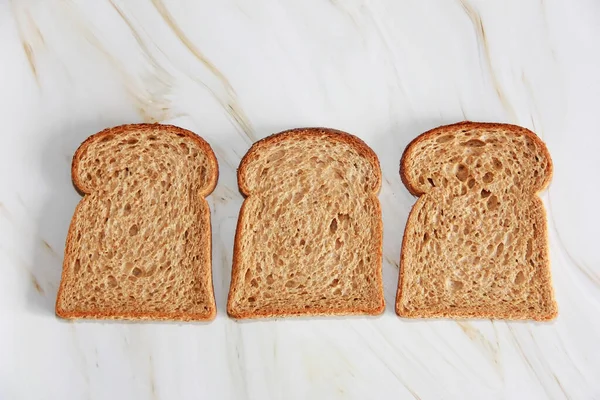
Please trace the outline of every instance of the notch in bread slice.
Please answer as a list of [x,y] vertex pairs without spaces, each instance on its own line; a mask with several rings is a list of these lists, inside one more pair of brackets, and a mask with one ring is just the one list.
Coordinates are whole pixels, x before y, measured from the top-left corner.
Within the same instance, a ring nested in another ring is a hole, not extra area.
[[381,181],[380,163],[373,151],[361,140],[347,133],[325,128],[308,128],[292,130],[273,135],[254,144],[242,160],[238,172],[239,189],[247,196],[240,211],[235,242],[232,278],[228,301],[228,314],[235,318],[246,318],[306,315],[380,314],[384,308],[382,277],[382,225],[380,205],[377,196]]
[[558,314],[551,281],[545,209],[538,195],[548,184],[552,175],[552,162],[546,146],[533,132],[518,126],[502,124],[464,122],[434,129],[421,135],[408,145],[402,157],[400,175],[409,192],[419,197],[409,216],[402,245],[401,267],[396,303],[396,314],[405,317],[434,317],[550,320]]
[[210,145],[192,132],[175,126],[154,124],[133,124],[107,129],[88,138],[78,149],[73,158],[71,179],[84,196],[76,208],[68,233],[61,282],[56,305],[56,315],[65,318],[184,320],[211,320],[216,314],[211,274],[211,231],[209,206],[204,198],[214,190],[218,176],[218,164]]

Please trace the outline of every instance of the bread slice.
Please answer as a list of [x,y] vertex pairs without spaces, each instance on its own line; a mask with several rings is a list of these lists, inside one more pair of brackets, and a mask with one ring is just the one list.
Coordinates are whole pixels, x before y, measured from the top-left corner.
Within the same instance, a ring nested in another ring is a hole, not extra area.
[[331,129],[307,128],[287,131],[266,138],[254,144],[242,160],[238,172],[238,182],[241,192],[247,196],[240,211],[235,241],[232,277],[227,309],[232,318],[245,318],[310,315],[380,314],[384,308],[382,277],[382,223],[380,206],[377,196],[381,183],[381,173],[378,158],[367,145],[355,136]]
[[403,241],[396,306],[397,314],[404,317],[429,317],[551,320],[557,316],[557,308],[551,283],[545,210],[537,194],[547,186],[552,176],[552,161],[545,145],[533,132],[521,127],[504,124],[465,122],[433,129],[421,135],[408,145],[402,157],[400,175],[409,192],[419,197],[409,216]]
[[217,160],[209,144],[188,130],[173,126],[154,124],[137,124],[110,128],[88,138],[76,151],[72,165],[72,178],[77,188],[85,195],[76,208],[67,237],[62,277],[56,305],[56,315],[66,318],[181,320],[211,320],[216,314],[211,274],[211,231],[209,206],[204,198],[214,190],[218,176]]

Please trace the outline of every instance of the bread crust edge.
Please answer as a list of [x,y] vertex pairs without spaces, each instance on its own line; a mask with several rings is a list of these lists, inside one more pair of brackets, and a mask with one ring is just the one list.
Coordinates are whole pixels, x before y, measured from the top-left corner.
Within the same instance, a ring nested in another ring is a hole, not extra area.
[[241,236],[241,225],[246,203],[245,199],[239,211],[234,242],[234,248],[231,281],[227,302],[227,313],[229,317],[236,319],[249,319],[306,316],[306,317],[323,316],[368,315],[374,316],[382,314],[385,309],[385,303],[382,274],[383,260],[383,222],[381,216],[381,205],[377,196],[381,186],[382,174],[379,160],[376,154],[363,140],[349,133],[335,129],[318,127],[306,127],[287,130],[270,135],[254,143],[241,160],[237,175],[239,188],[246,198],[252,194],[246,186],[243,178],[246,166],[256,158],[255,153],[263,147],[276,144],[282,141],[299,137],[326,136],[350,145],[357,149],[360,155],[368,159],[373,166],[377,180],[377,184],[372,195],[376,198],[379,211],[379,249],[377,253],[379,267],[378,272],[378,299],[380,304],[375,308],[349,308],[339,309],[333,312],[312,312],[298,308],[297,310],[277,312],[239,312],[233,306],[234,289],[237,285],[240,278],[239,269],[239,264]]
[[[59,304],[68,275],[66,269],[67,259],[67,249],[73,245],[73,230],[80,206],[87,195],[93,191],[85,191],[84,186],[78,178],[79,161],[89,145],[107,135],[113,134],[117,135],[123,132],[134,130],[139,131],[158,127],[170,133],[182,133],[188,138],[196,141],[214,165],[214,173],[209,185],[201,193],[204,198],[214,190],[218,181],[219,173],[218,162],[214,152],[208,142],[196,134],[186,129],[172,125],[153,123],[142,123],[138,124],[125,124],[105,129],[88,137],[78,148],[74,153],[71,166],[71,177],[76,189],[83,197],[76,206],[69,227],[66,242],[60,282],[55,305],[55,315],[64,319],[150,320],[197,321],[210,321],[215,319],[217,311],[212,272],[212,225],[210,229],[208,251],[210,264],[208,268],[211,293],[209,292],[210,304],[208,304],[209,312],[205,314],[189,313],[166,313],[158,312],[154,313],[106,311],[90,312],[67,311],[61,308]],[[207,208],[209,227],[211,222],[209,206]]]
[[[545,217],[542,234],[546,238],[543,250],[546,254],[549,262],[543,277],[548,280],[550,291],[550,307],[547,314],[539,315],[517,315],[513,313],[500,314],[492,312],[486,313],[474,309],[456,313],[423,310],[408,312],[402,309],[400,301],[402,297],[402,284],[404,277],[405,254],[404,250],[407,242],[407,232],[411,225],[411,216],[417,204],[416,202],[411,208],[404,231],[401,249],[398,285],[395,306],[395,311],[398,316],[404,318],[442,318],[465,319],[493,319],[550,321],[556,318],[558,314],[558,309],[551,277],[547,220],[545,207],[541,207]],[[417,202],[425,193],[418,191],[412,184],[407,174],[407,167],[406,162],[414,148],[414,145],[429,139],[435,135],[464,128],[478,129],[499,128],[508,128],[513,131],[517,131],[526,135],[534,141],[542,150],[548,161],[546,178],[540,188],[531,195],[538,197],[547,188],[552,178],[554,169],[552,159],[546,145],[537,135],[527,128],[511,124],[483,122],[464,121],[456,123],[437,127],[429,130],[417,136],[406,147],[400,160],[400,176],[404,185],[412,195],[418,197]]]

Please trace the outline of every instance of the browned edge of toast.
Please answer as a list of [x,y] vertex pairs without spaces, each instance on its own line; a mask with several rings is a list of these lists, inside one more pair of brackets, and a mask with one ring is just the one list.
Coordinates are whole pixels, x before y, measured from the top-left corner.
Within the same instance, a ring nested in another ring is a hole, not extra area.
[[[307,127],[287,130],[270,135],[254,143],[242,159],[239,166],[237,175],[239,188],[245,197],[250,196],[250,191],[245,185],[243,178],[246,166],[256,157],[256,153],[263,147],[272,145],[291,138],[314,137],[323,137],[349,144],[357,150],[360,155],[368,159],[374,167],[376,173],[377,185],[374,194],[378,193],[381,187],[382,175],[379,160],[375,153],[363,140],[349,133],[334,129],[319,127]],[[259,309],[256,313],[238,313],[230,308],[233,295],[233,289],[237,284],[239,277],[239,244],[241,240],[241,223],[245,205],[244,201],[239,213],[234,242],[234,248],[232,272],[232,276],[227,304],[227,313],[231,318],[240,319],[267,318],[293,316],[334,316],[351,315],[361,313],[369,315],[378,315],[384,312],[385,306],[382,275],[382,267],[378,270],[378,279],[380,290],[381,305],[377,309],[364,311],[351,308],[334,313],[311,313],[303,308],[293,312],[271,313],[261,313]],[[380,246],[377,254],[378,264],[382,266],[383,258],[383,221],[379,218],[379,240]],[[378,200],[377,205],[381,207]]]
[[[514,124],[465,121],[454,123],[455,124],[444,125],[431,129],[419,135],[410,142],[406,147],[401,158],[399,171],[402,182],[409,192],[414,196],[419,197],[424,194],[416,189],[409,181],[406,170],[406,161],[413,150],[413,145],[428,139],[432,136],[438,134],[442,134],[447,131],[452,132],[462,128],[473,129],[506,128],[524,134],[534,141],[543,151],[548,161],[547,177],[546,180],[536,194],[543,192],[550,183],[553,173],[553,162],[546,145],[537,135],[528,129]],[[401,290],[401,284],[404,278],[405,255],[404,250],[407,239],[407,233],[414,208],[414,204],[408,215],[402,241],[399,272],[398,286],[395,304],[395,311],[398,316],[405,318],[429,318],[450,317],[436,312],[419,311],[419,314],[406,313],[400,308]],[[479,318],[484,319],[511,319],[515,320],[531,318],[519,318],[511,315],[501,316],[492,313],[488,314],[473,310],[463,317],[450,316],[454,319]],[[555,307],[552,314],[547,315],[534,319],[538,321],[548,321],[556,318],[558,312]],[[546,238],[546,243],[548,243],[548,229],[547,223],[543,225],[543,234]],[[543,250],[548,255],[547,259],[549,260],[549,249],[547,245]],[[554,292],[553,286],[551,287],[552,293]]]
[[[73,157],[71,167],[71,177],[77,191],[84,196],[91,193],[84,189],[83,183],[79,181],[77,172],[79,168],[79,162],[89,145],[109,135],[118,135],[124,132],[141,131],[158,127],[162,130],[180,136],[184,136],[193,140],[203,149],[214,165],[215,173],[210,185],[202,192],[204,198],[215,189],[219,175],[218,163],[214,152],[209,144],[202,138],[189,130],[173,125],[154,123],[140,123],[138,124],[125,124],[105,129],[88,137],[76,150]],[[212,278],[212,239],[208,242],[210,256],[209,277],[212,294],[212,303],[208,314],[170,313],[156,312],[152,313],[132,312],[120,312],[116,310],[109,312],[97,312],[93,313],[65,311],[60,308],[58,302],[63,290],[66,261],[64,257],[60,283],[55,306],[55,312],[58,317],[66,319],[113,319],[146,320],[203,321],[213,320],[216,316],[216,303],[214,295],[214,286]],[[67,235],[65,249],[72,241],[72,226],[74,218],[72,218]],[[73,215],[76,215],[81,202],[76,207]]]

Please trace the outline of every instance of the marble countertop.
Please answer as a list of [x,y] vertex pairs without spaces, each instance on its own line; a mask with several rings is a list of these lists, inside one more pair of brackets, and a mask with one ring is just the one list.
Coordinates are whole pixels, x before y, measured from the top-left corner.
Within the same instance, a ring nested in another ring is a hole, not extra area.
[[[597,121],[600,102],[600,4],[596,1],[364,1],[314,0],[298,2],[255,1],[34,1],[0,2],[0,331],[0,399],[317,399],[458,398],[491,399],[600,398],[600,206],[600,129]],[[488,321],[407,321],[393,314],[403,227],[414,199],[404,188],[398,174],[399,159],[406,144],[419,133],[436,126],[466,119],[515,123],[532,129],[547,143],[555,164],[554,180],[543,198],[548,211],[552,269],[560,316],[552,323]],[[214,284],[218,308],[217,319],[209,324],[68,322],[55,318],[54,307],[67,228],[79,196],[71,185],[70,162],[74,150],[87,136],[108,126],[144,121],[178,124],[203,136],[214,148],[222,171],[217,188],[208,199],[212,209]],[[226,317],[225,304],[230,277],[234,228],[242,199],[235,180],[236,166],[253,141],[275,132],[299,126],[326,126],[352,132],[367,142],[380,156],[384,179],[380,196],[384,218],[384,277],[386,312],[379,318],[293,319],[238,323]]]

